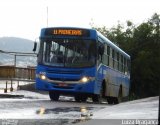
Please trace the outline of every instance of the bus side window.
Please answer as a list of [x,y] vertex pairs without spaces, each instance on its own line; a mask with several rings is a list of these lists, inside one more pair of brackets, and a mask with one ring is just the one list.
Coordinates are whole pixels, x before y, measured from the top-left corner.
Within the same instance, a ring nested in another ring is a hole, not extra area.
[[112,50],[112,61],[113,59],[112,65],[114,69],[115,67],[115,52],[113,48]]
[[112,52],[112,48],[110,46],[110,50],[109,61],[109,65],[112,69],[113,67],[113,63]]
[[108,67],[110,64],[110,48],[111,47],[107,46],[107,53],[108,63]]
[[118,52],[114,51],[114,69],[118,70],[118,66],[117,68],[118,65],[117,58],[117,53]]
[[104,51],[103,59],[103,63],[108,66],[108,61],[107,48],[107,44],[105,44],[104,47],[105,48]]
[[122,69],[121,58],[121,54],[119,54],[119,69],[120,73]]
[[126,62],[126,58],[124,56],[124,73],[127,74],[127,67]]
[[117,51],[117,70],[120,70],[119,65],[119,53]]
[[122,54],[121,57],[121,72],[124,72],[124,59]]
[[105,49],[103,43],[99,42],[98,43],[98,54],[99,62],[105,62],[103,61],[104,49]]

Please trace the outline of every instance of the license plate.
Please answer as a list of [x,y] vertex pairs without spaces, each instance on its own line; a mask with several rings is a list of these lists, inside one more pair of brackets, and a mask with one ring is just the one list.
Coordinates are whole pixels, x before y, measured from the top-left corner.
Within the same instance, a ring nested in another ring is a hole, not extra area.
[[69,86],[67,84],[63,83],[59,83],[59,86],[64,87]]

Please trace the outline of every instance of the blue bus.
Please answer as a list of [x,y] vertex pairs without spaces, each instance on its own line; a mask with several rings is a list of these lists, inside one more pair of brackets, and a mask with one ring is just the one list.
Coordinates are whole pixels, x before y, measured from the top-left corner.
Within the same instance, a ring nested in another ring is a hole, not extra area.
[[58,101],[60,95],[70,95],[75,97],[75,101],[81,102],[79,101],[85,102],[89,96],[94,102],[100,102],[105,99],[106,99],[109,104],[116,104],[120,102],[123,97],[127,97],[129,93],[130,81],[130,56],[113,43],[99,32],[94,29],[81,28],[71,27],[53,27],[49,28],[45,28],[41,29],[40,40],[40,45],[38,55],[38,63],[36,73],[36,89],[41,90],[48,91],[51,100]]

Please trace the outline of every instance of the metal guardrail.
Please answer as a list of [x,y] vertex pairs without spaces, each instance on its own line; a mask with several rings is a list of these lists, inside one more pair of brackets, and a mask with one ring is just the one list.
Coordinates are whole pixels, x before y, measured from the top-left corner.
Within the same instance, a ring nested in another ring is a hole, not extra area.
[[8,81],[11,81],[11,86],[10,91],[13,91],[13,81],[18,81],[18,87],[19,85],[19,81],[34,82],[35,82],[35,69],[37,68],[33,67],[30,67],[24,68],[12,66],[0,66],[0,80],[6,81],[6,86],[4,90],[4,92],[7,92],[8,87],[7,83],[8,85]]

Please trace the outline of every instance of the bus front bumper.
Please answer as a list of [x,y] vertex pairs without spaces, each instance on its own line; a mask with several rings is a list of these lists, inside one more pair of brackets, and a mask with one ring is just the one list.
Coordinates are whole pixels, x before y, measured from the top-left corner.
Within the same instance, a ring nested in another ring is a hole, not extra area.
[[[35,84],[36,89],[40,90],[49,91],[55,91],[61,93],[59,94],[79,93],[90,93],[94,94],[95,93],[94,90],[95,81],[94,79],[90,80],[87,81],[87,82],[80,81],[82,80],[78,81],[64,81],[48,80],[43,80],[39,78],[36,78],[36,86]],[[88,80],[86,79],[84,79],[84,81]]]

